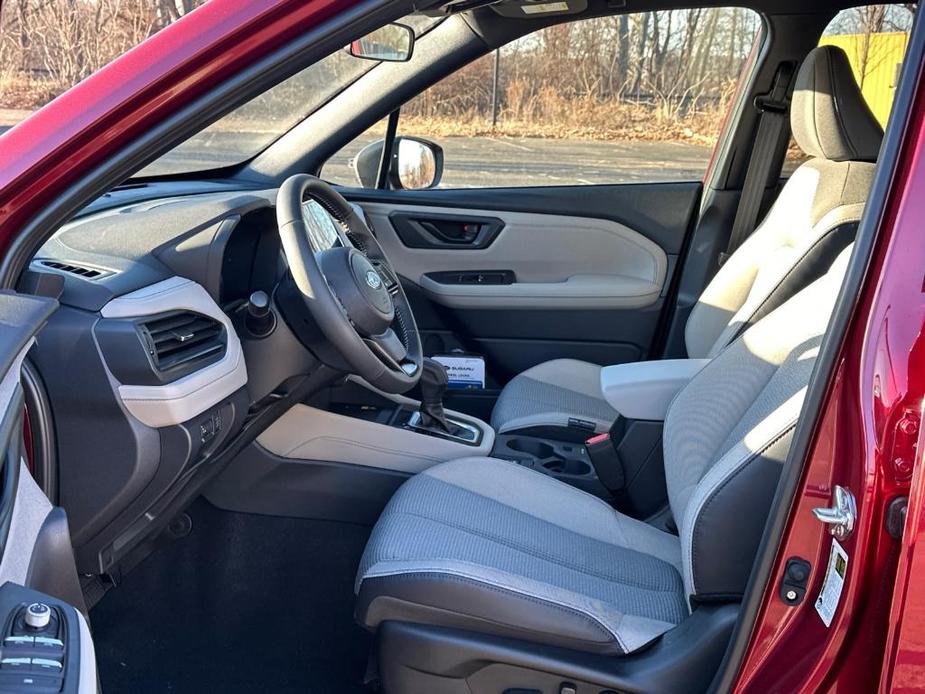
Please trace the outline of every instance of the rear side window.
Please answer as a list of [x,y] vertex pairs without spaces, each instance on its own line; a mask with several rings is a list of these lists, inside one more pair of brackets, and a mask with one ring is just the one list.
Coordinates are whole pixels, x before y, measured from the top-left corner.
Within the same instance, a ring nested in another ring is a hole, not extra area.
[[[845,51],[866,102],[881,126],[885,128],[890,114],[914,18],[915,4],[890,4],[861,6],[841,11],[827,26],[818,44],[837,46]],[[784,175],[791,173],[807,158],[791,138],[784,169]]]
[[827,27],[820,41],[820,45],[832,45],[842,48],[847,54],[857,81],[868,104],[878,121],[885,127],[891,110],[912,26],[914,4],[894,4],[890,5],[872,5],[848,9],[839,13]]
[[[570,185],[700,180],[705,172],[745,62],[762,27],[758,15],[744,8],[700,8],[619,15],[560,24],[529,34],[455,72],[401,107],[398,134],[432,140],[444,149],[444,165],[440,188]],[[381,125],[331,158],[321,174],[337,183],[357,186],[349,163],[361,146],[381,137]]]

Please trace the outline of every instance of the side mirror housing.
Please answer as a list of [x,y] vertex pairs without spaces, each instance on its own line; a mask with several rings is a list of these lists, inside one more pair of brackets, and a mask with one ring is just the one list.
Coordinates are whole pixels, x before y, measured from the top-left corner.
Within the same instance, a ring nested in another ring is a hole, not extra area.
[[[442,177],[444,158],[443,149],[437,144],[422,138],[403,136],[394,139],[388,174],[389,189],[410,190],[433,188],[438,185]],[[356,156],[352,162],[355,174],[360,185],[365,188],[375,188],[385,140],[380,139],[364,147]]]

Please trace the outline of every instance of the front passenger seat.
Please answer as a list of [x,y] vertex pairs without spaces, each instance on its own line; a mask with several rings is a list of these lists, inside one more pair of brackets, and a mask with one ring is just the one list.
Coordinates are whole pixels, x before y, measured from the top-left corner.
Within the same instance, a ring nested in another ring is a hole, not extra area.
[[[854,236],[868,196],[883,133],[860,92],[844,50],[825,45],[809,52],[796,78],[790,117],[793,136],[803,151],[811,157],[791,175],[768,214],[754,232],[727,260],[700,296],[687,321],[685,332],[686,351],[689,358],[713,358],[743,331],[820,275]],[[583,439],[592,431],[607,431],[619,415],[603,397],[600,381],[601,366],[572,359],[559,359],[536,365],[513,378],[502,391],[492,413],[491,424],[497,433],[528,431],[552,437]]]
[[[631,655],[689,619],[700,618],[721,603],[736,603],[743,595],[825,331],[842,282],[850,250],[845,250],[829,272],[750,328],[703,369],[681,390],[669,409],[664,430],[664,464],[671,509],[678,528],[677,536],[619,513],[602,500],[541,473],[508,461],[472,457],[436,465],[405,482],[392,498],[371,534],[357,577],[357,618],[371,630],[387,625],[380,641],[380,666],[388,691],[471,691],[450,678],[465,678],[472,674],[451,666],[455,634],[479,635],[488,649],[508,654],[538,643],[590,654]],[[387,646],[396,624],[411,624],[430,641],[412,653]],[[422,676],[416,663],[446,670],[413,687],[394,678]],[[698,643],[703,633],[687,628],[687,643]],[[676,636],[665,649],[681,649],[684,638]],[[491,654],[472,657],[491,662]]]

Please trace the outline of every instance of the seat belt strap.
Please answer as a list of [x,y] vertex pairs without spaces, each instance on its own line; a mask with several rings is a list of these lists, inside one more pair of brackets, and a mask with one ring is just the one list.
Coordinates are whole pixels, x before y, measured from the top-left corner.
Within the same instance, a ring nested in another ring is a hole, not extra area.
[[786,125],[789,108],[787,96],[795,68],[792,62],[779,64],[771,91],[767,94],[756,97],[755,106],[760,113],[757,133],[748,165],[741,195],[726,250],[720,257],[720,265],[737,249],[754,230],[756,226],[765,188],[773,165],[778,160],[777,151],[783,130]]

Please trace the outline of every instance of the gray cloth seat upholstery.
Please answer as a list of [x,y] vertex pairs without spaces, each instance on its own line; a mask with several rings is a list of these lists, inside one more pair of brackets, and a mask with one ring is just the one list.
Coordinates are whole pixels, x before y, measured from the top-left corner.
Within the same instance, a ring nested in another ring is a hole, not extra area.
[[[467,458],[435,466],[407,482],[394,496],[377,525],[359,570],[359,611],[368,627],[387,619],[441,624],[530,639],[541,633],[549,643],[599,652],[627,652],[636,649],[681,621],[687,613],[679,560],[681,555],[678,539],[641,522],[618,514],[602,500],[511,462],[484,458]],[[633,605],[632,615],[625,614],[625,605]]]
[[[805,59],[796,79],[790,114],[792,135],[809,158],[789,178],[771,209],[756,229],[719,269],[692,309],[685,328],[685,349],[690,358],[713,358],[747,327],[759,320],[822,274],[842,249],[853,240],[870,189],[883,132],[863,98],[843,49],[831,46],[815,48]],[[606,431],[618,415],[605,400],[600,385],[600,365],[562,359],[542,363],[514,377],[503,389],[492,413],[491,424],[498,433],[553,427],[576,427],[579,432]]]
[[733,600],[744,591],[825,329],[840,288],[848,256],[847,249],[824,275],[738,337],[683,388],[670,407],[664,429],[664,462],[670,505],[680,533],[676,536],[621,514],[602,501],[543,474],[508,461],[471,457],[438,465],[406,481],[390,501],[374,529],[361,562],[356,583],[358,620],[370,630],[389,620],[450,627],[588,651],[621,654],[632,653],[679,624],[700,601]]

